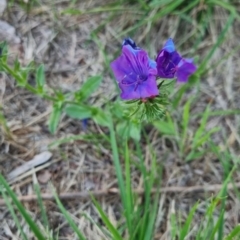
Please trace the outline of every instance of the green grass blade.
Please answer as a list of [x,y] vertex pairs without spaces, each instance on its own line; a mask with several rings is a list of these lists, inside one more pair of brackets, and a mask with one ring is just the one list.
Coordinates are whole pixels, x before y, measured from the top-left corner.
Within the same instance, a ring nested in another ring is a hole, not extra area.
[[43,200],[42,200],[40,188],[38,184],[34,184],[34,187],[37,197],[38,204],[40,207],[41,214],[43,223],[46,229],[49,229],[48,216],[47,218],[46,210],[43,203]]
[[227,2],[220,0],[222,1],[216,0],[212,0],[208,2],[211,3],[218,5],[223,8],[230,11],[231,13],[235,15],[235,16],[238,20],[240,19],[239,16],[238,12],[236,11],[236,7]]
[[195,211],[196,212],[198,205],[198,201],[192,208],[187,218],[185,223],[182,228],[180,232],[180,235],[179,240],[184,240],[189,231],[190,226],[192,222],[194,215]]
[[92,216],[85,213],[87,212],[83,212],[81,213],[86,219],[87,220],[95,226],[105,235],[106,239],[107,240],[107,239],[111,239],[111,233],[107,230],[109,229],[104,228],[106,227],[104,226],[100,223],[97,222],[91,217]]
[[69,215],[69,214],[65,208],[64,207],[57,195],[56,191],[53,188],[53,193],[57,204],[59,208],[63,214],[65,219],[66,219],[70,226],[74,231],[77,235],[80,240],[86,240],[86,239],[78,228],[74,221],[72,219]]
[[5,188],[7,192],[11,198],[13,202],[16,206],[19,211],[29,226],[37,238],[39,240],[44,240],[46,239],[45,236],[42,235],[41,231],[37,225],[29,215],[23,206],[17,198],[15,194],[11,189],[6,181],[0,173],[0,182]]
[[220,45],[224,40],[226,36],[226,34],[229,29],[232,25],[233,22],[235,18],[235,14],[233,13],[231,13],[224,28],[219,36],[217,41],[214,45],[212,49],[211,49],[209,53],[204,59],[198,69],[197,72],[201,74],[201,73],[205,71],[206,67],[207,64],[209,60],[213,55],[214,53]]
[[210,111],[210,106],[208,105],[205,110],[201,120],[200,125],[195,134],[193,140],[193,145],[195,146],[196,143],[201,136],[202,136],[206,126]]
[[[221,226],[221,223],[224,216],[224,208],[220,215],[218,220],[212,231],[211,236],[210,235],[209,240],[213,240],[216,239],[215,236],[216,238],[216,234],[218,230],[222,231],[223,230],[222,227],[224,226]],[[224,239],[222,237],[222,233],[221,235],[218,235],[218,239],[220,240]]]
[[[209,116],[221,116],[236,115],[240,115],[240,110],[238,109],[231,109],[229,110],[218,110],[209,112]],[[195,117],[202,116],[205,114],[203,113],[197,113],[197,114],[193,116]]]
[[148,221],[148,217],[150,202],[150,196],[151,188],[149,184],[149,180],[145,165],[144,164],[144,157],[143,159],[140,143],[137,141],[135,141],[137,150],[137,154],[140,160],[140,169],[142,176],[143,174],[144,192],[144,204],[143,208],[144,214],[142,218],[142,223],[139,235],[139,239],[143,239],[144,235],[145,235],[147,223]]
[[137,237],[139,232],[140,232],[140,229],[142,225],[142,217],[141,213],[140,209],[141,210],[139,206],[138,209],[135,211],[134,216],[134,220],[136,220],[136,224],[134,226],[134,230],[129,237],[131,238],[128,240],[134,240],[139,238]]
[[123,177],[122,170],[119,157],[118,148],[117,144],[115,131],[114,129],[113,122],[111,116],[109,118],[109,126],[111,145],[113,157],[113,162],[114,164],[117,177],[122,203],[125,209],[127,206],[127,202],[126,197],[125,186]]
[[[156,20],[160,21],[159,20],[159,19],[167,15],[172,13],[184,0],[176,0],[172,1],[168,1],[171,2],[162,7],[162,9],[157,12],[158,13],[153,15],[155,16],[151,16],[151,14],[149,14],[150,16],[151,17],[143,18],[136,23],[136,24],[131,27],[130,27],[125,30],[120,32],[116,37],[117,38],[119,38],[123,36],[128,36],[126,35],[130,32],[132,32],[147,23],[149,23],[148,24],[153,22]],[[154,8],[156,8],[155,6]]]
[[[222,189],[220,197],[222,198],[221,205],[221,214],[218,220],[214,230],[215,230],[215,228],[218,233],[218,240],[222,240],[223,239],[224,225],[224,216],[226,204],[227,190],[227,185],[230,181],[233,173],[235,169],[235,167],[233,167],[231,172],[226,177],[226,184],[224,184]],[[214,236],[212,239],[214,240]]]
[[155,227],[155,222],[158,211],[157,212],[158,207],[159,193],[157,193],[155,197],[154,202],[153,208],[150,209],[149,214],[150,215],[146,230],[144,238],[144,240],[151,240],[153,239],[153,235]]
[[112,224],[109,220],[107,216],[102,209],[99,203],[95,200],[93,196],[92,195],[92,200],[94,203],[94,204],[98,211],[99,215],[100,215],[102,220],[105,224],[108,229],[112,234],[114,238],[112,239],[117,240],[123,240],[123,238],[122,238],[117,230]]
[[125,152],[125,166],[126,190],[126,212],[125,214],[127,222],[129,233],[130,236],[133,230],[132,226],[132,222],[133,210],[134,210],[133,205],[133,199],[131,183],[131,168],[129,154],[128,145],[126,141]]
[[171,239],[176,239],[178,227],[177,224],[177,220],[175,212],[174,214],[173,212],[170,216],[171,230]]
[[[158,190],[154,198],[153,205],[153,207],[151,202],[150,201],[147,209],[145,207],[145,213],[149,215],[148,220],[149,221],[145,223],[146,225],[146,230],[144,238],[145,240],[149,240],[153,239],[153,236],[155,228],[155,222],[158,211],[158,207],[160,191],[161,181],[159,180],[157,184],[157,188]],[[154,153],[152,147],[151,149],[151,144],[147,135],[145,134],[147,140],[148,146],[150,149],[152,162],[151,167],[150,174],[149,172],[148,177],[149,181],[148,186],[150,190],[146,193],[148,197],[149,200],[151,200],[151,189],[153,188],[155,180],[156,180],[157,165],[156,156]],[[162,178],[160,177],[159,177],[160,180]],[[160,175],[161,176],[161,172]]]
[[190,98],[186,103],[184,106],[183,110],[182,121],[182,128],[181,139],[179,139],[180,149],[181,154],[183,154],[185,142],[186,140],[188,127],[190,116],[190,107],[192,102],[192,98]]
[[20,231],[21,235],[24,240],[28,240],[28,239],[25,233],[24,233],[19,221],[15,213],[13,206],[9,200],[9,199],[6,195],[3,189],[2,188],[1,186],[0,189],[2,193],[4,200],[5,201],[8,208],[11,214],[16,225],[18,230]]
[[217,132],[221,129],[218,127],[216,127],[212,129],[203,136],[201,138],[197,139],[195,144],[194,145],[195,149],[196,148],[200,146],[209,140],[212,134]]
[[185,84],[179,89],[175,95],[173,100],[172,103],[173,108],[175,109],[179,106],[180,100],[181,100],[183,95],[187,90],[190,86],[190,85],[191,84],[187,83]]
[[[240,235],[240,225],[238,225],[228,234],[229,235],[225,237],[224,240],[228,240],[239,239]],[[237,237],[239,238],[236,238]]]

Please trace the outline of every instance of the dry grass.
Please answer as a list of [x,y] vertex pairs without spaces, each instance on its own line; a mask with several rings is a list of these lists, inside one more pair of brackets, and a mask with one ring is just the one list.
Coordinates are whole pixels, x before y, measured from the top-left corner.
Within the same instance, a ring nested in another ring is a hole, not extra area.
[[[142,14],[132,7],[127,11],[120,11],[116,13],[102,12],[93,14],[71,15],[63,15],[59,13],[69,5],[69,1],[60,1],[53,4],[49,1],[33,9],[28,13],[15,4],[4,13],[3,19],[16,28],[17,34],[21,39],[21,44],[10,44],[10,50],[13,59],[17,56],[24,65],[33,60],[39,63],[45,63],[47,70],[47,82],[50,87],[64,90],[64,92],[73,91],[91,75],[103,74],[104,80],[100,88],[92,97],[91,102],[101,106],[107,99],[111,99],[116,96],[115,86],[106,66],[106,57],[111,60],[114,52],[118,50],[120,42],[123,36],[119,37],[121,33],[138,20],[143,18]],[[0,131],[0,172],[6,177],[12,170],[30,160],[36,155],[48,149],[48,145],[57,139],[75,134],[82,134],[84,131],[79,121],[63,117],[57,133],[53,136],[48,132],[47,123],[51,108],[48,102],[41,99],[16,86],[13,80],[2,74],[0,81],[1,87],[0,104],[3,108],[9,130],[8,132],[2,127]],[[53,157],[40,168],[31,171],[23,178],[19,178],[12,182],[11,186],[20,197],[34,194],[33,183],[37,179],[41,186],[42,193],[51,194],[48,184],[49,179],[60,193],[82,192],[88,190],[95,191],[117,187],[110,147],[105,143],[96,145],[80,140],[65,144],[52,150]],[[162,186],[167,187],[175,186],[187,188],[194,185],[209,186],[223,183],[223,168],[217,157],[210,153],[198,160],[188,163],[183,162],[178,153],[174,141],[165,137],[161,137],[155,128],[150,128],[149,136],[157,157],[158,162],[163,165]],[[240,70],[239,53],[229,57],[216,68],[210,71],[207,75],[202,77],[199,100],[192,107],[192,114],[203,112],[208,103],[212,102],[212,109],[237,109],[239,105],[240,84],[239,80]],[[212,195],[208,192],[200,191],[191,191],[186,193],[172,192],[166,192],[161,195],[157,222],[159,229],[155,239],[168,239],[168,232],[170,228],[169,214],[174,211],[178,211],[185,217],[189,209],[197,200],[201,199],[201,206],[198,211],[195,220],[195,228],[206,209],[207,199]],[[150,23],[136,30],[134,37],[137,42],[148,47],[150,53],[154,53],[169,36],[176,39],[177,44],[183,42],[182,29],[178,16],[169,16],[161,19],[150,28]],[[239,158],[240,148],[239,124],[240,120],[238,115],[210,117],[207,128],[211,129],[215,126],[221,127],[221,131],[214,135],[214,140],[223,150],[228,148],[231,154]],[[81,213],[86,212],[94,219],[98,221],[98,217],[90,200],[78,198],[65,200],[64,204],[89,239],[103,239],[101,232],[98,228],[85,220]],[[200,60],[208,51],[215,42],[229,14],[217,7],[208,33],[198,48],[197,52]],[[51,228],[59,232],[59,239],[72,239],[72,232],[53,201],[45,201]],[[214,54],[211,63],[215,63],[239,44],[240,26],[236,21],[229,32],[226,41]],[[0,206],[0,233],[1,239],[19,239],[19,233],[5,206]],[[231,190],[228,194],[225,232],[238,224],[240,208],[236,195]],[[118,211],[120,202],[117,195],[107,192],[98,199],[112,221],[116,223],[120,215]],[[38,223],[39,215],[39,209],[35,201],[24,202],[25,207]],[[105,5],[108,1],[102,1],[97,4],[92,1],[82,1],[74,7],[82,10]],[[142,189],[143,183],[136,169],[132,169],[133,184],[137,190]],[[146,164],[151,160],[150,150],[148,146],[143,146]],[[194,132],[199,123],[193,118],[189,132],[189,136]],[[90,131],[100,133],[104,130],[90,122]],[[198,91],[194,88],[185,95],[183,102]],[[101,28],[96,34],[97,38],[95,42],[90,34],[99,27],[102,22]],[[192,50],[184,43],[181,51],[186,54]],[[235,182],[240,182],[239,172],[235,171],[234,176]],[[190,36],[194,30],[187,25],[185,30]],[[180,107],[174,116],[178,119],[182,110]],[[29,232],[29,240],[33,238]],[[193,20],[196,13],[192,12]]]

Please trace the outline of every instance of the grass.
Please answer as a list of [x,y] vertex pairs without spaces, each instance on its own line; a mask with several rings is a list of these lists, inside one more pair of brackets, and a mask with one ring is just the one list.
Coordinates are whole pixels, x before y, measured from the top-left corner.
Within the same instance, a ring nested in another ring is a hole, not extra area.
[[[6,221],[7,225],[12,219],[15,224],[11,231],[21,239],[87,239],[128,239],[132,240],[171,239],[239,239],[240,229],[229,209],[236,209],[239,198],[238,189],[228,190],[228,185],[238,183],[239,145],[238,125],[239,111],[236,96],[238,85],[231,84],[230,88],[235,98],[226,101],[228,108],[223,107],[219,96],[225,99],[224,85],[229,84],[228,77],[223,70],[228,60],[236,58],[234,51],[227,46],[234,43],[234,49],[239,49],[237,34],[232,27],[234,23],[239,26],[239,6],[229,1],[208,0],[204,1],[169,0],[157,1],[121,1],[103,2],[98,4],[75,1],[66,1],[62,3],[52,3],[38,0],[27,3],[9,1],[8,12],[14,11],[14,6],[20,14],[30,16],[38,21],[44,32],[43,20],[53,19],[50,11],[44,11],[45,7],[53,8],[54,20],[47,23],[54,30],[58,21],[56,40],[44,44],[52,47],[34,58],[41,64],[27,64],[19,59],[12,63],[10,46],[9,53],[6,44],[0,45],[1,53],[0,70],[15,80],[14,91],[18,92],[20,101],[24,105],[31,98],[24,112],[25,126],[32,122],[38,126],[38,138],[47,138],[54,155],[63,159],[64,170],[56,170],[60,174],[51,173],[53,188],[41,183],[38,173],[33,175],[34,183],[23,183],[21,188],[6,181],[10,163],[6,164],[7,168],[0,177],[0,191],[5,203],[4,209],[10,213]],[[125,115],[126,107],[117,97],[117,85],[110,71],[109,64],[119,53],[120,40],[126,36],[131,36],[142,46],[147,46],[152,51],[160,48],[167,37],[174,37],[178,46],[186,55],[195,56],[198,63],[198,71],[185,85],[174,86],[170,83],[166,92],[171,100],[165,117],[149,123],[131,122]],[[18,141],[25,132],[34,131],[30,128],[20,132],[23,127],[15,128],[11,120],[14,110],[15,99],[5,100],[7,105],[1,103],[0,122],[3,143],[13,151],[8,153],[14,159],[29,159],[29,152],[22,154],[18,147],[25,144]],[[207,192],[177,193],[161,192],[161,186],[184,186],[186,190],[195,185],[211,185],[222,184],[222,190],[211,194]],[[87,184],[95,186],[87,200],[77,199],[77,204],[70,200],[60,199],[58,192],[77,192],[88,189]],[[53,74],[49,68],[56,60],[59,68],[66,58],[74,67],[76,62],[80,63],[79,73],[68,71],[63,74]],[[33,189],[38,201],[34,206],[35,216],[29,204],[21,203],[18,197],[19,193],[29,194],[29,189]],[[52,105],[52,110],[46,120],[32,119],[42,111],[36,109],[38,104]],[[45,191],[53,194],[51,204],[55,206],[53,211],[41,196]],[[81,131],[79,121],[90,118],[87,130]],[[111,190],[109,194],[99,197],[93,193],[103,188]],[[39,32],[35,35],[36,28],[30,30],[38,43]],[[111,191],[119,191],[119,196],[111,196]],[[36,43],[32,50],[41,52]],[[29,138],[25,148],[32,148]],[[15,23],[17,28],[21,30],[23,25]],[[57,224],[53,224],[52,220],[58,216]],[[48,124],[47,135],[40,129],[45,129]],[[35,12],[40,7],[42,11],[40,15]],[[237,76],[237,67],[231,69]],[[2,152],[9,148],[0,146]],[[60,28],[67,23],[68,29]],[[77,88],[74,82],[69,84],[72,79],[77,82]],[[8,91],[12,91],[11,86],[7,85]],[[48,52],[49,60],[44,58]],[[5,18],[12,20],[6,13]],[[13,168],[18,164],[12,162]]]

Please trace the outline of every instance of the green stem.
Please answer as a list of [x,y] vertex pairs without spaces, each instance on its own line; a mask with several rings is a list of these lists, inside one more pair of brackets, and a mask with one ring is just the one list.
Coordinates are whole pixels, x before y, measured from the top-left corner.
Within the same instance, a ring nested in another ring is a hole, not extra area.
[[[14,72],[15,71],[8,66],[8,65],[3,62],[1,62],[2,67],[3,67],[8,74],[9,74],[20,84],[24,83],[25,80],[18,74]],[[24,88],[28,90],[30,92],[34,94],[39,95],[38,91],[34,87],[33,88],[30,84],[26,83],[24,84]],[[46,99],[51,101],[54,102],[58,101],[58,99],[51,96],[45,93],[42,93],[41,96]]]

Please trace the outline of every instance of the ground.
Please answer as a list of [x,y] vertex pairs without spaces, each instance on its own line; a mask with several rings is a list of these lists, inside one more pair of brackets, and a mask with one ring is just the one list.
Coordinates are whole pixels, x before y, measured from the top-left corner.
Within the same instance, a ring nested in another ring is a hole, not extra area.
[[[150,55],[154,57],[168,37],[172,37],[184,56],[193,56],[199,66],[209,53],[213,50],[200,77],[200,81],[187,88],[177,107],[170,113],[180,132],[182,125],[182,114],[187,101],[195,96],[190,107],[190,119],[185,147],[186,153],[201,120],[201,115],[209,104],[212,113],[207,121],[206,133],[217,126],[219,130],[211,135],[210,140],[218,147],[215,153],[209,141],[200,146],[207,152],[191,161],[187,161],[179,152],[179,147],[175,138],[159,131],[158,123],[145,125],[145,130],[151,143],[151,147],[142,140],[142,146],[147,166],[151,160],[151,150],[155,152],[159,170],[162,188],[155,239],[168,239],[170,226],[169,214],[177,211],[185,218],[190,208],[199,200],[200,206],[194,218],[193,229],[198,227],[199,221],[206,210],[210,197],[220,190],[226,176],[226,170],[239,160],[240,149],[239,122],[240,124],[239,109],[240,75],[239,48],[240,26],[238,17],[231,22],[230,11],[214,5],[209,6],[203,1],[183,13],[185,6],[181,5],[172,9],[158,5],[157,1],[151,1],[151,10],[147,11],[145,5],[131,1],[116,2],[104,0],[98,1],[33,1],[32,5],[19,1],[9,1],[9,5],[4,12],[2,19],[16,29],[16,33],[4,34],[0,32],[0,39],[8,42],[10,55],[9,64],[13,64],[16,56],[24,67],[32,61],[38,64],[45,63],[46,81],[49,89],[62,89],[63,93],[76,91],[90,76],[102,75],[104,79],[100,87],[91,97],[89,103],[96,106],[101,106],[108,101],[114,101],[118,93],[108,63],[118,55],[123,37],[131,36],[140,45],[148,50]],[[0,80],[0,103],[7,127],[0,118],[0,170],[19,197],[26,196],[32,201],[24,201],[24,205],[34,219],[38,221],[40,210],[34,198],[34,183],[39,182],[43,194],[51,194],[50,180],[59,193],[70,193],[63,203],[89,239],[104,239],[99,228],[87,221],[81,213],[85,212],[98,222],[99,218],[89,197],[84,196],[87,190],[97,191],[104,190],[97,198],[113,223],[119,220],[120,199],[118,195],[110,193],[105,189],[117,190],[117,183],[112,158],[112,153],[109,144],[103,140],[75,140],[52,147],[49,145],[60,139],[87,133],[100,134],[106,130],[89,120],[86,130],[81,122],[63,115],[56,133],[52,135],[48,129],[48,123],[52,108],[51,103],[17,86],[15,80],[2,72]],[[51,229],[59,233],[59,239],[72,239],[72,232],[52,199],[45,201]],[[227,197],[224,232],[227,233],[239,223],[240,209],[236,190],[229,190]],[[8,210],[0,200],[0,239],[19,239],[19,234]],[[50,150],[52,157],[33,170],[29,169],[22,174],[9,178],[11,171],[24,164],[37,155]],[[139,193],[143,187],[143,182],[137,171],[133,166],[132,184]],[[238,188],[240,180],[239,171],[234,171],[232,180]],[[177,85],[172,95],[173,99],[178,93],[182,86]],[[235,7],[239,10],[240,6],[236,1]],[[130,140],[129,147],[135,148]],[[75,198],[76,191],[81,195]],[[29,82],[34,81],[30,75]],[[216,218],[220,213],[216,210]],[[133,152],[132,159],[136,158]]]

